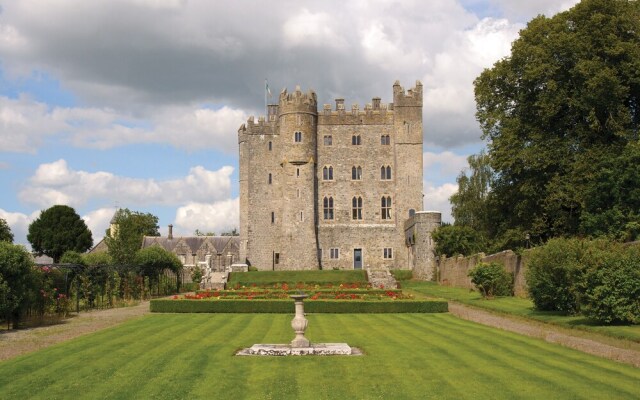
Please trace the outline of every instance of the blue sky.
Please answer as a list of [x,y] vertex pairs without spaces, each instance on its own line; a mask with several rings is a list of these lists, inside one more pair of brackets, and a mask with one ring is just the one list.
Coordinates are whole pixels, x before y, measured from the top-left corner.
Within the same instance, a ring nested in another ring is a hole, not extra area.
[[394,2],[389,0],[338,2],[281,1],[274,4],[248,0],[236,4],[193,0],[25,0],[0,3],[0,218],[6,219],[14,232],[16,242],[25,244],[28,225],[45,208],[62,203],[74,207],[92,230],[95,242],[100,239],[117,206],[157,214],[163,234],[170,223],[177,234],[190,235],[197,229],[219,233],[238,226],[238,189],[237,128],[251,115],[263,115],[265,77],[275,95],[283,87],[314,88],[322,105],[338,97],[362,105],[379,95],[384,103],[391,101],[392,83],[398,78],[407,89],[420,79],[425,86],[424,135],[425,209],[442,211],[445,220],[450,220],[449,196],[456,191],[455,179],[469,156],[484,147],[474,118],[473,81],[480,72],[508,54],[510,44],[529,19],[539,14],[550,15],[569,8],[577,1],[451,0]]

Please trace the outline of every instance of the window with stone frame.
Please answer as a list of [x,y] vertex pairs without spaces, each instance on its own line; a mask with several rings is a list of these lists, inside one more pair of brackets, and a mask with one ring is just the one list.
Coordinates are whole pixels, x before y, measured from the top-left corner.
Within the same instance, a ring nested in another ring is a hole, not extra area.
[[382,166],[381,169],[381,180],[391,180],[392,175],[391,172],[391,167],[389,166]]
[[334,201],[333,197],[329,196],[323,198],[323,215],[325,220],[333,220],[334,218]]
[[362,197],[358,196],[352,198],[352,219],[355,220],[362,220],[362,214],[363,202]]
[[361,145],[361,136],[359,135],[352,135],[352,145]]
[[331,248],[330,251],[330,259],[339,259],[339,248]]
[[327,146],[332,146],[332,135],[324,135],[324,145]]
[[353,166],[352,169],[352,180],[361,180],[362,178],[362,168],[359,166]]
[[383,258],[386,259],[393,259],[393,255],[392,248],[384,248],[383,251]]
[[302,141],[302,132],[298,131],[294,132],[294,142],[299,143],[303,142]]
[[390,196],[383,196],[381,199],[381,218],[384,220],[390,220],[391,218],[391,212],[392,200]]
[[388,135],[381,135],[381,145],[390,145],[390,136]]
[[331,166],[324,166],[323,169],[323,180],[333,180],[333,167]]

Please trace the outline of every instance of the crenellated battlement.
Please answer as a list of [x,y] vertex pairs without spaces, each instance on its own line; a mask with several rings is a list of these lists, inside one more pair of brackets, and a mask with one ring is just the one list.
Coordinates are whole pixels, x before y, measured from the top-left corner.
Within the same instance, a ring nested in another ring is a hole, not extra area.
[[245,124],[241,125],[238,131],[238,135],[271,135],[276,134],[275,125],[274,121],[266,121],[264,116],[259,116],[257,123],[254,116],[250,116]]
[[421,82],[417,80],[414,88],[409,89],[405,92],[404,88],[400,85],[399,81],[396,81],[393,86],[394,104],[397,107],[422,107],[423,103],[423,86]]
[[278,111],[280,115],[293,112],[309,112],[315,114],[317,113],[317,95],[312,89],[305,93],[301,91],[300,86],[297,86],[293,92],[289,93],[286,88],[280,93]]

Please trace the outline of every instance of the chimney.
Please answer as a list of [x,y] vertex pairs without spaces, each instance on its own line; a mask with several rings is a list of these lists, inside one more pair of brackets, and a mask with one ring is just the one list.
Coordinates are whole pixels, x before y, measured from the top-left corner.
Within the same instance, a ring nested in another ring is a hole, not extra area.
[[168,226],[168,239],[171,240],[173,239],[173,231],[172,233],[173,226],[174,225],[170,224]]

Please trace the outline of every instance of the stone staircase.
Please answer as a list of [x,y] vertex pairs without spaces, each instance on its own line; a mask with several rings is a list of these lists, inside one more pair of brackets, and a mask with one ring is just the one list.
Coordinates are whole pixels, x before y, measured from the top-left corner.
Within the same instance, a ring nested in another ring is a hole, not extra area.
[[384,268],[375,269],[371,269],[367,268],[367,275],[369,283],[372,287],[377,289],[383,287],[383,288],[396,289],[397,287],[397,282],[393,276],[390,272],[388,268],[384,267]]
[[212,289],[216,290],[216,289],[220,290],[224,289],[227,281],[228,276],[228,272],[209,272],[208,276],[204,276],[201,282],[201,289]]

